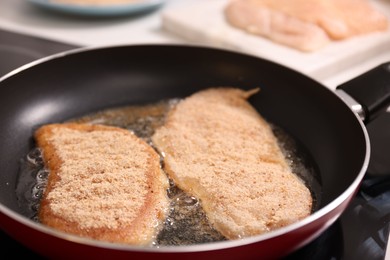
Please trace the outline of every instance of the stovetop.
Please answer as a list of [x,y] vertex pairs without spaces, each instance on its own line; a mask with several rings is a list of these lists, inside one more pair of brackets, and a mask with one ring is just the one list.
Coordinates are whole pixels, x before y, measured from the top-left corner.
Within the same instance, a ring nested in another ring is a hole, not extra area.
[[[389,109],[366,126],[371,140],[372,152],[371,159],[366,176],[357,195],[347,209],[337,221],[320,236],[308,245],[288,256],[286,260],[301,259],[329,259],[336,260],[340,259],[384,260],[388,237],[390,230],[390,158],[388,158],[390,151],[390,109]],[[36,59],[78,47],[71,45],[7,31],[0,29],[0,77],[18,67]],[[22,257],[40,257],[36,254],[17,242],[0,230],[0,242],[3,256],[7,255],[13,258]]]

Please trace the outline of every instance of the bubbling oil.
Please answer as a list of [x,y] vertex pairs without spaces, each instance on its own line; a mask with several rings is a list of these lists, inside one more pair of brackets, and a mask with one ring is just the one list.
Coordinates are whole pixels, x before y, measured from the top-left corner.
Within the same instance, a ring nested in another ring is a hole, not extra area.
[[[226,240],[226,238],[213,228],[203,210],[201,201],[183,191],[171,180],[167,193],[170,203],[170,211],[161,229],[152,246],[169,246],[199,244]],[[134,132],[139,137],[143,139],[153,146],[151,138],[157,128],[163,125],[167,114],[174,105],[181,100],[172,99],[151,105],[135,106],[127,106],[103,110],[81,117],[72,119],[67,122],[102,124],[124,128]],[[19,180],[16,191],[20,205],[25,215],[35,221],[40,222],[37,214],[41,198],[46,185],[49,172],[44,165],[41,151],[37,148],[33,148],[26,157],[22,158],[19,176]],[[293,171],[304,181],[311,191],[314,203],[313,212],[319,203],[319,194],[321,189],[319,176],[307,153],[301,149],[294,139],[279,127],[271,125],[283,151]]]

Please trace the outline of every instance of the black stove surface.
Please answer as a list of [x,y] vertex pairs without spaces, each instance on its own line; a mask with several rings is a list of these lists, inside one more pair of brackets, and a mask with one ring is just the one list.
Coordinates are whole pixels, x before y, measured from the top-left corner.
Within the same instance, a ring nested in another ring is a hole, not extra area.
[[[390,158],[388,158],[390,151],[390,111],[387,111],[366,126],[371,139],[372,155],[367,174],[357,195],[347,209],[337,221],[320,236],[311,243],[287,257],[285,259],[289,260],[298,259],[350,260],[354,259],[369,260],[384,260],[390,226]],[[36,59],[78,47],[71,45],[7,31],[0,29],[0,77],[18,67]],[[25,258],[30,257],[41,258],[37,254],[17,242],[0,230],[0,242],[3,256],[9,256],[14,259],[20,257]]]
[[0,77],[18,67],[27,63],[46,56],[54,54],[60,52],[76,48],[76,46],[58,42],[30,36],[12,32],[3,30],[0,29]]

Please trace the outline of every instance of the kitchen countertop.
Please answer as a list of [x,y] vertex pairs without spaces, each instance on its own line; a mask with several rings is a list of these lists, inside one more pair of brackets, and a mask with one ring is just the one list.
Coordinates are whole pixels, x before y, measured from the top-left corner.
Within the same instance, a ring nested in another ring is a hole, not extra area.
[[[197,3],[205,2],[214,0],[167,0],[159,8],[146,13],[138,14],[108,17],[86,17],[74,15],[68,15],[41,9],[25,0],[1,0],[0,5],[0,28],[13,31],[82,46],[97,46],[131,44],[151,44],[155,43],[170,44],[195,44],[177,36],[162,28],[161,13],[172,8],[182,7]],[[390,61],[390,47],[386,50],[355,65],[334,73],[328,77],[324,78],[318,79],[313,75],[309,75],[331,89],[334,89],[337,85],[346,81],[383,62]]]
[[160,30],[160,21],[159,12],[163,9],[198,1],[208,1],[206,0],[168,0],[158,9],[146,13],[129,15],[122,15],[107,17],[98,17],[75,15],[69,15],[42,9],[32,4],[26,0],[2,0],[0,3],[0,27],[18,32],[34,35],[78,45],[93,46],[120,44],[157,43],[181,43],[180,39],[165,33]]

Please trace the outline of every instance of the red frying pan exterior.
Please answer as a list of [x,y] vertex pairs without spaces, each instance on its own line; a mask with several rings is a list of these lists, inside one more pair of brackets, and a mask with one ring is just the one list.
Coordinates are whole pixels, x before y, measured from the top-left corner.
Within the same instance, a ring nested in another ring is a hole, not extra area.
[[[369,139],[363,123],[337,95],[317,82],[295,71],[263,59],[224,50],[192,46],[164,45],[141,45],[137,46],[122,46],[92,49],[82,49],[56,55],[29,65],[11,73],[0,79],[0,102],[8,110],[0,112],[0,134],[2,144],[0,148],[0,227],[17,240],[42,255],[54,258],[134,258],[155,257],[161,259],[259,259],[280,258],[311,242],[340,216],[357,191],[368,165],[370,150]],[[266,234],[238,240],[186,246],[151,248],[128,246],[99,242],[57,232],[27,218],[18,203],[15,193],[19,160],[34,146],[32,135],[34,129],[43,124],[61,121],[105,108],[133,104],[143,104],[174,97],[184,97],[198,90],[215,86],[233,86],[248,89],[259,86],[262,92],[249,100],[267,119],[283,128],[303,145],[314,161],[318,170],[322,187],[318,210],[302,221]]]

